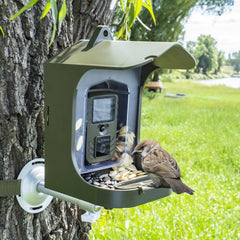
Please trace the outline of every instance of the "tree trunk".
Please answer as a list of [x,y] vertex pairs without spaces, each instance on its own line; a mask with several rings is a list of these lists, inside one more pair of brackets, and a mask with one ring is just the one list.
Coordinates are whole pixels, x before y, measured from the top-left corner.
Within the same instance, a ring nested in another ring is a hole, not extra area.
[[[89,38],[98,24],[109,24],[113,14],[113,9],[110,9],[111,0],[67,0],[68,12],[61,29],[59,29],[53,45],[49,48],[48,46],[50,41],[52,30],[52,26],[51,13],[49,12],[45,18],[40,21],[40,17],[47,0],[40,1],[30,9],[12,21],[7,20],[12,16],[29,1],[21,0],[2,0],[0,3],[0,25],[3,29],[5,33],[5,37],[0,36],[0,180],[9,179],[16,179],[19,173],[26,163],[35,158],[44,158],[44,117],[43,112],[44,102],[43,93],[44,89],[43,82],[43,64],[47,59],[76,41],[82,38]],[[20,208],[15,197],[2,197],[0,200],[0,240],[4,239],[15,240],[19,239],[26,240],[43,240],[54,239],[58,240],[83,239],[89,239],[88,234],[91,228],[90,224],[81,222],[81,218],[82,210],[77,206],[60,200],[54,199],[48,208],[41,213],[37,214],[29,214]],[[61,6],[61,1],[58,1],[59,7]]]

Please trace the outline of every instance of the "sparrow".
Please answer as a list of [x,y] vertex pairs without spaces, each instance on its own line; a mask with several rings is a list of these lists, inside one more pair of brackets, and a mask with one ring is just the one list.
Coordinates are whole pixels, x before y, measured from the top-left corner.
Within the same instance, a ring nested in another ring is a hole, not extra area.
[[151,140],[144,140],[137,145],[132,153],[132,154],[136,154],[140,155],[141,159],[141,164],[144,171],[148,174],[150,178],[153,182],[153,186],[158,188],[159,187],[171,187],[175,193],[180,194],[185,192],[192,195],[194,191],[186,185],[181,181],[181,173],[178,165],[174,158],[165,150],[161,147],[157,141]]

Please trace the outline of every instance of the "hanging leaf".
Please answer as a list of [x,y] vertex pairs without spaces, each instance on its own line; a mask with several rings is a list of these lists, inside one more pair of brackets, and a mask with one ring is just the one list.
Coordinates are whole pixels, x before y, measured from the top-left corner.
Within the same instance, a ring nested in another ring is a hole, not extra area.
[[65,18],[67,13],[67,9],[66,0],[63,0],[63,3],[59,12],[59,21],[58,19],[59,23],[59,30],[61,27],[62,23]]
[[51,38],[49,45],[49,48],[51,46],[54,40],[56,34],[56,30],[57,28],[55,24],[53,27],[53,30]]
[[125,11],[128,0],[120,0],[120,5],[122,10]]
[[2,34],[2,35],[4,39],[4,35],[5,35],[3,30],[1,26],[0,25],[0,30]]
[[12,17],[9,19],[12,20],[14,19],[25,11],[30,8],[40,0],[30,0],[27,5],[26,5],[21,9]]
[[56,1],[54,0],[50,0],[51,9],[52,11],[52,15],[54,23],[55,24],[57,24],[58,17],[58,13]]
[[140,12],[142,7],[142,0],[136,0],[134,3],[135,12],[134,19],[136,19]]
[[151,0],[143,0],[142,2],[142,6],[146,8],[149,12],[150,13],[155,25],[156,25],[156,21],[155,16],[153,10],[153,8]]
[[51,39],[49,45],[50,47],[53,42],[56,34],[57,25],[58,15],[57,5],[55,1],[56,0],[50,0],[51,7],[53,20],[53,25],[54,23]]
[[135,19],[135,9],[134,4],[131,4],[130,7],[128,20],[128,24],[126,24],[130,27],[132,27],[133,24]]
[[51,5],[50,0],[48,0],[48,2],[46,4],[41,16],[40,19],[43,19],[47,14],[51,8]]
[[116,34],[119,38],[130,39],[131,31],[131,29],[136,19],[147,29],[149,30],[149,29],[138,17],[142,9],[142,7],[145,7],[149,12],[154,22],[156,25],[156,21],[155,16],[153,10],[152,1],[150,0],[120,0],[120,5],[123,13],[123,17],[119,24],[120,25],[120,29]]
[[119,39],[124,35],[125,29],[125,25],[123,25],[119,32],[116,33],[118,39]]

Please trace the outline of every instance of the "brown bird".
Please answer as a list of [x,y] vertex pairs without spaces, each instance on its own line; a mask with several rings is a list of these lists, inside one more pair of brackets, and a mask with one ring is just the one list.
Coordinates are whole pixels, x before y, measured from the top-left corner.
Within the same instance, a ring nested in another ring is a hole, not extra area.
[[194,191],[186,185],[181,181],[181,175],[180,170],[177,163],[174,158],[155,141],[153,140],[145,140],[138,144],[135,148],[132,154],[140,154],[141,158],[141,162],[143,170],[147,173],[152,180],[155,187],[171,187],[174,192],[180,194],[185,192],[192,195]]

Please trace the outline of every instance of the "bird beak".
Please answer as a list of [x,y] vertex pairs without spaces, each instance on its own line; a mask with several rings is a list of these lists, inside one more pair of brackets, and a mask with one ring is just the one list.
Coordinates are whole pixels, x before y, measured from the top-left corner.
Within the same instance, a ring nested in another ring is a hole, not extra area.
[[140,152],[140,150],[134,149],[134,151],[130,154],[133,155],[136,153]]
[[138,150],[134,150],[131,154],[132,155],[134,155],[137,151]]

